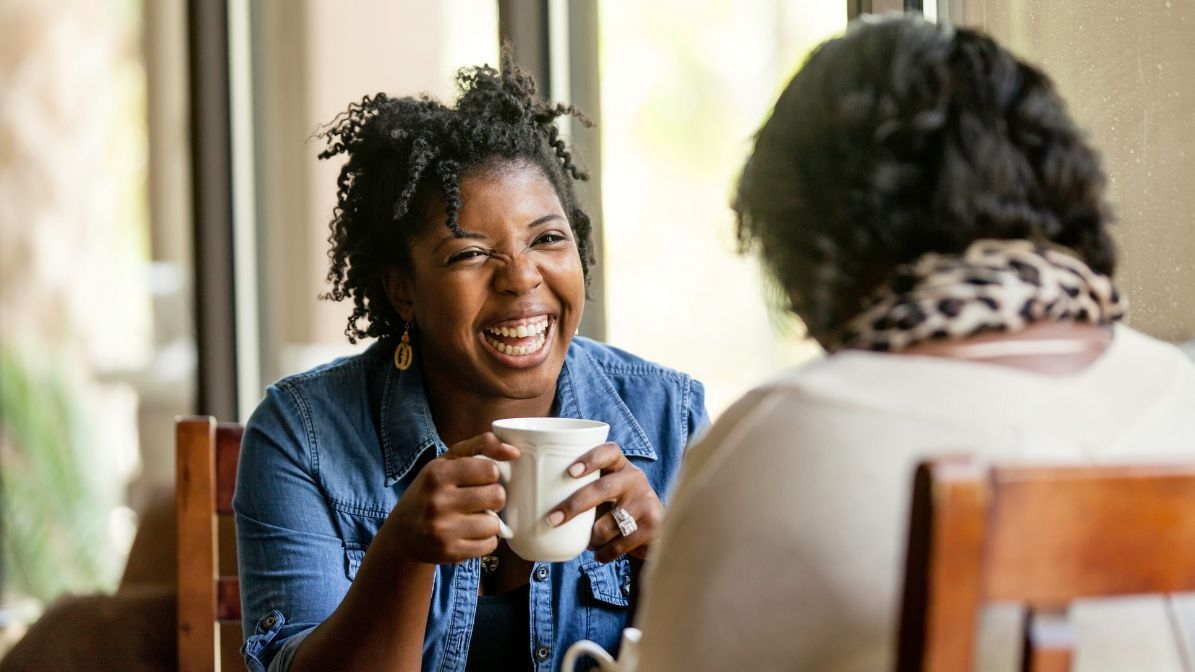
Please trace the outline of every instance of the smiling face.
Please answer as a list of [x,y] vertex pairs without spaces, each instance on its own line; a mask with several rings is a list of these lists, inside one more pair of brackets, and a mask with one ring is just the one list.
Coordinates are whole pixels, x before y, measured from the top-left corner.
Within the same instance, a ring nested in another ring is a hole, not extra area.
[[584,278],[576,240],[557,194],[541,171],[529,163],[515,162],[466,174],[460,178],[461,207],[457,218],[463,236],[457,237],[448,229],[442,199],[434,199],[427,226],[410,241],[410,277],[393,268],[386,276],[387,292],[394,307],[405,320],[414,320],[418,330],[414,353],[421,364],[428,395],[435,412],[437,399],[458,401],[471,398],[483,402],[510,400],[542,401],[550,407],[566,351],[579,324],[585,301]]

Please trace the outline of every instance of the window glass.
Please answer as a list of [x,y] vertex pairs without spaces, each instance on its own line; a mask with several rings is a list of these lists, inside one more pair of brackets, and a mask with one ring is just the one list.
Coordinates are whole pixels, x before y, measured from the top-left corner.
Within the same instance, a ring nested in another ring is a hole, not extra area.
[[787,365],[815,355],[819,350],[811,340],[798,338],[799,329],[766,294],[761,272],[754,259],[737,255],[732,214],[728,205],[737,174],[773,101],[814,45],[846,27],[846,4],[842,0],[729,2],[714,0],[662,0],[646,3],[600,2],[600,61],[602,102],[604,267],[606,274],[607,337],[611,343],[692,374],[706,384],[710,412],[714,415],[752,386]]
[[[156,329],[160,306],[183,295],[175,291],[181,271],[154,266],[147,193],[148,136],[141,3],[132,0],[68,1],[52,3],[3,3],[4,38],[0,53],[0,293],[0,531],[2,599],[6,624],[29,617],[28,611],[9,610],[23,599],[46,604],[62,593],[114,589],[136,526],[132,507],[144,502],[133,481],[150,470],[138,449],[139,429],[157,406],[151,395],[162,378]],[[178,384],[190,385],[185,363]]]
[[373,341],[350,345],[343,333],[352,302],[316,301],[317,296],[327,291],[329,221],[335,204],[337,176],[342,160],[318,161],[316,156],[322,147],[311,135],[354,101],[381,92],[397,96],[429,94],[449,104],[455,100],[454,72],[462,66],[498,62],[498,3],[469,0],[426,2],[419,0],[364,0],[352,3],[352,12],[339,0],[305,0],[300,3],[279,2],[255,4],[255,90],[258,191],[259,250],[262,261],[259,278],[263,384],[366,347]]

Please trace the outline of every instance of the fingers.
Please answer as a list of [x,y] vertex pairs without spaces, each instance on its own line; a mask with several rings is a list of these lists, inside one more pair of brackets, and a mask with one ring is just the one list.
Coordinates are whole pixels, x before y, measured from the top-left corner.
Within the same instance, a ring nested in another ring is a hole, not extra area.
[[506,492],[504,486],[495,484],[477,486],[458,489],[452,496],[452,508],[460,512],[471,513],[500,510],[505,506],[506,498]]
[[641,548],[644,554],[648,544],[654,539],[662,519],[663,508],[654,494],[651,498],[641,497],[621,507],[635,520],[636,529],[631,535],[623,536],[611,512],[606,512],[597,518],[592,530],[590,547],[594,552],[595,559],[604,562],[608,562],[626,553],[637,555]]
[[636,481],[641,479],[650,491],[650,485],[646,485],[646,480],[641,471],[628,463],[630,467],[607,474],[577,490],[549,513],[548,520],[552,525],[558,525],[568,521],[577,515],[607,502],[615,502],[623,500],[626,494],[635,490]]
[[498,482],[500,475],[500,467],[489,460],[473,459],[460,459],[466,457],[485,456],[497,461],[509,461],[518,457],[519,451],[513,446],[503,443],[492,433],[486,433],[453,445],[449,450],[428,465],[429,478],[434,486],[468,486],[485,485]]
[[480,459],[445,459],[437,458],[424,467],[425,476],[429,486],[436,490],[489,485],[500,482],[500,473],[498,465],[491,461]]
[[573,478],[579,478],[600,471],[609,472],[596,481],[581,488],[549,513],[548,520],[553,525],[558,525],[571,519],[580,513],[595,507],[602,503],[616,501],[629,483],[627,471],[638,471],[623,454],[617,444],[608,442],[595,447],[579,458],[569,467],[568,472]]
[[497,517],[487,513],[480,513],[459,516],[439,521],[440,528],[427,535],[434,545],[434,556],[441,562],[456,562],[493,552],[499,543]]
[[491,552],[497,547],[501,521],[489,511],[501,510],[505,506],[506,490],[501,484],[498,464],[492,460],[463,458],[486,454],[497,460],[508,460],[518,456],[518,450],[504,444],[492,434],[486,433],[456,444],[443,455],[424,465],[414,483],[403,493],[386,523],[404,539],[402,546],[410,557],[419,561],[435,564],[454,562]]
[[480,513],[469,514],[460,516],[454,525],[454,532],[458,538],[467,541],[489,541],[493,540],[496,547],[499,528],[499,518],[495,515],[484,511]]
[[597,560],[606,563],[626,553],[643,555],[658,531],[664,508],[643,472],[628,461],[616,444],[606,443],[591,450],[569,467],[569,474],[576,478],[601,472],[601,477],[579,489],[549,513],[548,522],[554,525],[560,525],[582,513],[606,503],[623,508],[635,521],[637,529],[624,537],[610,511],[600,509],[591,532],[590,546]]
[[503,443],[498,437],[491,432],[486,432],[470,439],[457,443],[450,447],[441,457],[449,459],[479,455],[484,455],[493,459],[501,461],[513,460],[518,457],[519,453],[518,449],[511,445]]
[[608,441],[594,448],[579,458],[569,467],[569,474],[575,478],[597,471],[618,471],[630,464],[618,445]]

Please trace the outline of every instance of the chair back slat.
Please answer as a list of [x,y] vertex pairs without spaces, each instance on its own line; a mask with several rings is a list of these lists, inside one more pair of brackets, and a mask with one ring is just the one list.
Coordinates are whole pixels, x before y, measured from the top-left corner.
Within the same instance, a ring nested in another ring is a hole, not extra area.
[[[973,610],[980,599],[984,521],[987,494],[977,465],[965,458],[953,458],[920,465],[915,472],[905,578],[898,642],[898,672],[954,672],[970,669],[975,630]],[[941,586],[952,586],[950,590],[941,590]]]
[[181,417],[176,424],[176,486],[178,537],[178,669],[182,672],[212,672],[220,669],[222,643],[220,633],[220,624],[239,624],[241,615],[239,580],[236,575],[220,575],[219,518],[230,519],[237,464],[243,429],[238,423],[217,423],[213,417]]
[[[1134,594],[1168,593],[1195,590],[1195,463],[1090,466],[992,467],[972,459],[956,457],[930,461],[919,465],[914,481],[899,642],[898,670],[943,672],[972,669],[980,609],[987,600],[1024,603],[1033,617],[1026,620],[1023,670],[1067,669],[1071,654],[1065,637],[1041,637],[1035,622],[1037,612],[1065,615],[1067,605],[1079,599]],[[1049,645],[1035,651],[1037,643],[1049,640]]]
[[215,504],[217,514],[222,515],[233,515],[232,502],[236,478],[236,472],[243,430],[242,426],[236,423],[218,423],[217,428],[217,433],[215,474],[216,478]]
[[[1015,600],[1033,607],[1059,607],[1080,598],[1149,593],[1195,591],[1195,466],[1191,465],[1055,468],[1005,468],[993,470],[991,486],[995,493],[989,515],[984,595],[989,601]],[[1193,559],[1186,563],[1175,561],[1180,558]]]
[[242,614],[241,609],[239,583],[238,577],[232,576],[222,576],[217,579],[217,619],[222,622],[229,622],[240,624]]

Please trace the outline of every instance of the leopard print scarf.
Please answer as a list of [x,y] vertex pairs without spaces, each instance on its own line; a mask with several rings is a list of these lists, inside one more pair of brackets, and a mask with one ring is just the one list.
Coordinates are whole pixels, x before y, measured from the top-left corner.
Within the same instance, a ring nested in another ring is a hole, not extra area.
[[1025,240],[988,240],[976,240],[960,255],[926,254],[910,264],[897,268],[888,281],[872,294],[865,309],[848,323],[831,349],[846,347],[879,351],[898,351],[922,340],[965,337],[984,331],[1017,331],[1037,321],[1082,322],[1105,326],[1123,317],[1127,305],[1107,276],[1097,274],[1077,258],[1064,251]]

